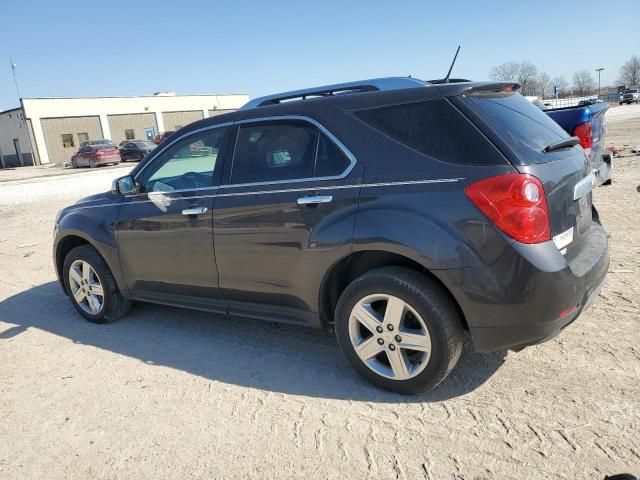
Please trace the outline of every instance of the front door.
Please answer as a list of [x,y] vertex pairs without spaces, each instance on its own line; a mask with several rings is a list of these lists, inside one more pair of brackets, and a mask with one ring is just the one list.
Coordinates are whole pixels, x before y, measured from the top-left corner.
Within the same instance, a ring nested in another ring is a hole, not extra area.
[[[314,123],[297,119],[241,123],[238,128],[235,152],[227,185],[220,189],[214,212],[214,227],[216,259],[220,274],[220,284],[229,303],[229,312],[240,316],[294,322],[312,323],[317,321],[318,289],[324,273],[322,266],[349,253],[357,205],[358,181],[354,181],[354,188],[339,188],[332,192],[331,187],[351,180],[339,178],[352,166],[351,160],[334,145],[330,149],[341,158],[334,158],[334,167],[316,166],[316,156],[320,160],[329,137]],[[326,174],[316,175],[317,170],[324,170]]]
[[187,135],[170,144],[158,153],[135,177],[140,189],[140,194],[125,197],[119,213],[116,229],[122,271],[134,298],[169,304],[183,305],[215,311],[226,312],[226,305],[220,294],[218,276],[214,255],[213,230],[213,208],[225,152],[223,146],[227,130],[223,128],[213,128]]

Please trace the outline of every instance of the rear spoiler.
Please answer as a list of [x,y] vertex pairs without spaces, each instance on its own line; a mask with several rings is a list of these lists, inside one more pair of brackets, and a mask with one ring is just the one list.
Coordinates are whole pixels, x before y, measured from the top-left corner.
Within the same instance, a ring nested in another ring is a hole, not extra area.
[[505,82],[497,82],[495,83],[487,83],[474,85],[467,88],[462,91],[461,94],[468,95],[508,95],[516,93],[521,87],[521,85],[517,83]]

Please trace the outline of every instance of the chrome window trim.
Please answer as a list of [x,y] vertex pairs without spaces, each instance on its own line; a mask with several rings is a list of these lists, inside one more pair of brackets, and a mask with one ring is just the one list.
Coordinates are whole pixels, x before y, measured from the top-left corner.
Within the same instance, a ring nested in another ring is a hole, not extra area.
[[[229,188],[265,185],[276,185],[290,183],[297,183],[313,181],[321,181],[340,180],[346,178],[355,167],[357,163],[357,159],[351,152],[334,134],[318,121],[312,118],[302,115],[274,115],[241,120],[208,126],[203,128],[188,132],[174,139],[157,152],[154,151],[153,155],[141,169],[136,174],[134,179],[137,183],[144,170],[150,165],[164,152],[174,144],[194,134],[217,128],[221,128],[250,123],[279,120],[296,120],[309,122],[317,128],[323,133],[346,155],[350,162],[342,174],[336,176],[314,177],[298,179],[260,182],[251,182],[239,184],[230,184],[206,187],[201,187],[197,189],[187,189],[175,190],[170,193],[173,193],[212,188]],[[232,159],[232,169],[235,153],[235,144]],[[239,132],[237,132],[235,141],[237,142]]]
[[[454,178],[432,179],[419,180],[362,184],[337,185],[271,190],[247,191],[223,193],[214,193],[206,195],[197,195],[180,197],[176,197],[175,200],[186,200],[202,198],[242,196],[268,194],[286,193],[325,190],[331,190],[357,188],[369,188],[395,186],[414,185],[441,183],[453,183],[466,180],[465,177]],[[146,199],[137,201],[112,203],[97,205],[88,205],[76,204],[71,207],[69,211],[84,208],[93,208],[113,206],[127,205],[152,202],[152,200]],[[178,190],[167,192],[148,192],[152,195],[166,195],[188,191],[215,189],[220,187],[204,187],[202,188],[187,190]],[[137,195],[129,195],[125,197],[133,197]]]
[[[297,183],[315,181],[321,181],[338,180],[346,178],[356,166],[357,159],[345,145],[330,131],[323,125],[315,119],[302,115],[279,115],[273,116],[258,117],[236,121],[235,124],[240,125],[251,123],[256,123],[268,121],[289,120],[305,121],[312,124],[328,137],[347,157],[350,162],[346,169],[340,175],[319,177],[309,177],[305,178],[258,182],[248,182],[235,184],[231,183],[224,185],[220,185],[220,188],[229,188],[268,185],[276,185],[290,183]],[[235,160],[235,147],[232,160],[231,173],[233,170],[233,163]],[[239,133],[238,130],[236,138],[236,146]],[[231,174],[230,180],[233,178]]]

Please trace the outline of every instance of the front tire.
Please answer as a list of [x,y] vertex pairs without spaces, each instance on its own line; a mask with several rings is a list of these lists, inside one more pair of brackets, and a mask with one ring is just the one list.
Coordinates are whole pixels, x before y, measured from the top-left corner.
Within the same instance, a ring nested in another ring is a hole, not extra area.
[[423,274],[403,267],[382,267],[366,273],[351,283],[342,294],[336,307],[335,324],[338,342],[343,352],[356,371],[371,383],[383,389],[404,394],[417,394],[432,390],[444,380],[455,366],[462,352],[463,340],[462,318],[446,291],[435,281]]
[[125,299],[120,292],[113,276],[104,260],[96,250],[89,245],[82,245],[71,250],[66,256],[63,267],[63,278],[66,291],[76,310],[86,319],[94,323],[108,323],[126,314],[130,307],[130,302]]

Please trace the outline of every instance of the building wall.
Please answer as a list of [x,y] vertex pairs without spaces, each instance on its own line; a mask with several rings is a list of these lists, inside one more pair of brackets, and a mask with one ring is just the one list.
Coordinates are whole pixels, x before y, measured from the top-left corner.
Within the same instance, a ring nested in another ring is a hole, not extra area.
[[[0,167],[7,168],[33,164],[33,160],[27,124],[23,119],[22,109],[15,109],[0,113]],[[18,139],[19,149],[22,155],[22,159],[18,158],[14,144],[13,139]]]
[[108,115],[108,119],[111,136],[111,140],[118,145],[126,139],[125,130],[130,129],[134,129],[134,139],[139,140],[145,140],[145,128],[154,128],[156,133],[159,133],[155,113],[143,113],[141,114],[130,114]]
[[37,146],[33,132],[33,125],[31,119],[27,119],[27,124],[29,136],[30,143],[29,144],[30,148],[33,149],[32,155],[33,165],[41,165],[41,163]]
[[208,112],[208,116],[211,117],[212,117],[235,111],[234,109],[209,109]]
[[[249,97],[243,94],[230,94],[228,95],[160,95],[137,97],[58,98],[31,98],[22,100],[27,120],[31,120],[34,144],[41,163],[68,161],[70,154],[62,149],[62,141],[60,136],[52,142],[46,141],[42,119],[56,119],[86,117],[99,118],[100,137],[116,140],[124,136],[124,130],[120,124],[114,124],[117,130],[112,134],[110,127],[112,123],[110,116],[148,114],[154,115],[157,133],[172,129],[177,125],[184,125],[207,116],[209,111],[231,111],[239,108],[247,102]],[[50,154],[47,144],[58,145],[58,149]],[[76,130],[60,133],[73,133],[88,132],[92,138],[93,133],[86,130]],[[165,112],[168,123],[166,128],[164,124]],[[143,132],[135,134],[142,136]]]
[[204,118],[203,111],[177,111],[173,112],[163,112],[164,131],[171,131],[176,130],[188,124]]
[[[43,118],[41,124],[50,163],[62,163],[70,161],[72,155],[76,153],[80,144],[79,133],[87,133],[90,140],[104,138],[99,116],[87,116],[83,117]],[[72,134],[73,138],[73,146],[69,147],[63,147],[62,134]]]

